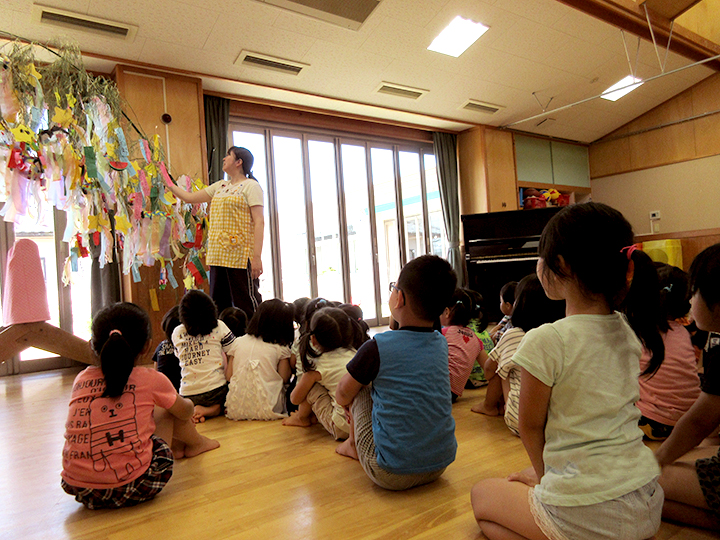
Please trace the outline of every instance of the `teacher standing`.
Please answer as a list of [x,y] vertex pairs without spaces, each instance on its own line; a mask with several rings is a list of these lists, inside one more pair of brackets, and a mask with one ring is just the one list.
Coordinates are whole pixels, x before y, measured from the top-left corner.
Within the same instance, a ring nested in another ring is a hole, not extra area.
[[251,172],[254,160],[252,153],[245,148],[232,146],[223,160],[223,170],[230,179],[219,181],[197,192],[189,192],[171,183],[167,186],[173,194],[182,200],[191,204],[211,202],[210,217],[206,263],[210,269],[209,279],[210,295],[216,303],[219,312],[228,307],[233,306],[242,309],[250,319],[260,302],[259,277],[263,271],[261,257],[264,231],[263,190]]

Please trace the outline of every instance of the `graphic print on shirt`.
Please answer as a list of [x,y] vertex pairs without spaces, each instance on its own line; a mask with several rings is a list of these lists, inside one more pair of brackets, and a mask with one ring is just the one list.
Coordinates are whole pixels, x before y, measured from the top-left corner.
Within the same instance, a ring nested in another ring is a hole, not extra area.
[[96,472],[105,471],[108,466],[114,472],[119,482],[131,476],[133,472],[143,466],[138,456],[141,446],[135,416],[135,396],[133,392],[124,392],[119,398],[95,398],[90,404],[90,435],[91,457],[93,461],[93,467]]

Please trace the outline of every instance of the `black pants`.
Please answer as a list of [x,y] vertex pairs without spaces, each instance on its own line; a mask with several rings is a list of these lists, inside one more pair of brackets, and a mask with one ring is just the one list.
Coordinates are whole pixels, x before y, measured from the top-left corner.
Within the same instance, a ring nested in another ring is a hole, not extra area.
[[253,280],[250,262],[248,261],[247,269],[231,268],[216,266],[210,266],[209,284],[210,288],[210,295],[217,305],[218,314],[228,307],[236,307],[242,309],[246,314],[249,320],[262,300],[259,290],[259,279]]

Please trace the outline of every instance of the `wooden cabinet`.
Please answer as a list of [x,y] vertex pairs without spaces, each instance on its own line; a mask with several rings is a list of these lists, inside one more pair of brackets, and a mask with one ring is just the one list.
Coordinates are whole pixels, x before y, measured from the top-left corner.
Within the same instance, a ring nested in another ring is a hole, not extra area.
[[[130,120],[149,140],[158,134],[164,153],[164,160],[169,170],[176,178],[183,174],[207,181],[207,167],[202,86],[200,79],[147,70],[129,66],[119,65],[115,67],[114,76],[125,104],[123,108]],[[184,291],[182,281],[182,260],[175,260],[173,272],[179,285],[175,290],[168,284],[164,290],[159,290],[160,265],[140,267],[141,281],[135,283],[131,273],[123,276],[123,300],[136,303],[148,311],[151,317],[154,345],[164,338],[160,324],[165,311],[178,303]],[[129,140],[136,140],[140,137],[127,120],[123,126]],[[130,144],[131,159],[144,162],[138,145]],[[164,113],[170,115],[169,122],[162,121]],[[157,297],[157,304],[152,300]]]
[[518,209],[514,151],[512,133],[481,126],[458,134],[458,150],[461,204],[461,214],[470,214]]
[[570,186],[586,188],[590,189],[590,183],[588,157],[588,149],[584,146],[545,139],[514,134],[518,182],[521,188],[529,184],[552,184],[565,187]]

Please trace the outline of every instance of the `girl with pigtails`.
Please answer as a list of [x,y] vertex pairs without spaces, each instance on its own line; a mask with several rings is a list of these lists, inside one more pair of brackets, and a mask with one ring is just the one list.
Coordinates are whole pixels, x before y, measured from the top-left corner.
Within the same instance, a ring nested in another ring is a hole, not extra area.
[[349,435],[349,425],[343,408],[336,403],[335,394],[338,384],[347,371],[346,366],[356,353],[355,347],[367,340],[367,336],[358,321],[339,308],[327,307],[314,312],[308,324],[307,330],[300,339],[299,356],[304,370],[291,394],[291,401],[299,406],[298,411],[282,422],[285,426],[309,427],[317,420],[337,440],[346,440]]
[[550,219],[541,236],[537,274],[548,298],[566,301],[566,317],[527,332],[512,359],[521,369],[518,431],[533,466],[509,477],[482,480],[472,488],[471,498],[475,517],[484,535],[490,539],[576,540],[603,539],[641,540],[651,538],[659,529],[664,493],[658,482],[659,468],[651,450],[642,443],[643,434],[637,424],[641,414],[635,404],[639,398],[640,357],[643,345],[657,355],[664,354],[662,340],[656,327],[638,327],[639,315],[649,300],[641,292],[657,296],[657,290],[647,284],[658,280],[650,257],[635,248],[632,228],[620,212],[600,203],[586,203],[567,207]]
[[93,319],[91,345],[99,363],[79,373],[74,382],[69,405],[63,452],[62,488],[89,509],[116,508],[135,505],[153,498],[162,490],[172,475],[174,458],[191,457],[219,447],[219,442],[200,435],[191,419],[194,411],[193,403],[179,395],[168,378],[156,370],[135,365],[150,352],[151,328],[149,317],[143,309],[132,303],[118,303],[102,309]]

